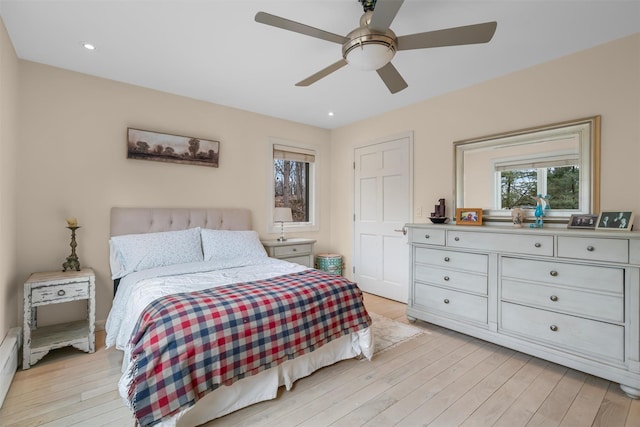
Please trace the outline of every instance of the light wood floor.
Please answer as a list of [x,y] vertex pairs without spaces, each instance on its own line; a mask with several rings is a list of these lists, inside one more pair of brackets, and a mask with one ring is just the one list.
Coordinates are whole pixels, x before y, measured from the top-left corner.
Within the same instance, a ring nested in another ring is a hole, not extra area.
[[[282,391],[276,400],[257,404],[211,422],[207,426],[400,426],[603,426],[640,426],[640,402],[627,398],[616,384],[425,323],[415,323],[428,332],[378,355],[371,362],[354,360],[344,361],[321,370],[297,382],[291,392]],[[54,351],[29,370],[17,373],[0,413],[0,426],[133,426],[133,418],[120,399],[116,386],[120,373],[120,352],[103,349],[104,333],[99,333],[96,352],[90,355],[68,348]],[[404,305],[367,294],[364,301],[370,311],[405,322]]]

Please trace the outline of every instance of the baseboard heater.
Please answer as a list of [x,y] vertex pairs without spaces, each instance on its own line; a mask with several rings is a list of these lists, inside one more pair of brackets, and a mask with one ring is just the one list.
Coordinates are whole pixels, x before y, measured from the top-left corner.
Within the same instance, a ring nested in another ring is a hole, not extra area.
[[0,345],[0,407],[2,407],[5,398],[17,369],[19,360],[21,339],[21,330],[18,326],[14,328],[10,329]]

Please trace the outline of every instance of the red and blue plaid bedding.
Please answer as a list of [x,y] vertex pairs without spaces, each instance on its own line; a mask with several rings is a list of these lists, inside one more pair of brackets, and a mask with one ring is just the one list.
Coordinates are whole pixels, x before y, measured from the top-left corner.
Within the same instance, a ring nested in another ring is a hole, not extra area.
[[248,283],[228,285],[201,291],[171,295],[156,300],[144,310],[132,335],[132,360],[129,390],[129,400],[140,426],[151,426],[191,406],[208,392],[312,351],[332,340],[368,327],[372,322],[363,305],[362,294],[357,285],[339,276],[330,275],[317,270],[305,271]]

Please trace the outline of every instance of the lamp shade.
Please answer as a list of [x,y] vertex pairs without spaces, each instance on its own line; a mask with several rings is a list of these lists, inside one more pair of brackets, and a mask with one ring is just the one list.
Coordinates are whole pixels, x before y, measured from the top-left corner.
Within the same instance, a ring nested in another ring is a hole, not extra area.
[[275,206],[273,215],[274,219],[274,222],[291,222],[293,221],[291,208],[285,207],[276,207]]

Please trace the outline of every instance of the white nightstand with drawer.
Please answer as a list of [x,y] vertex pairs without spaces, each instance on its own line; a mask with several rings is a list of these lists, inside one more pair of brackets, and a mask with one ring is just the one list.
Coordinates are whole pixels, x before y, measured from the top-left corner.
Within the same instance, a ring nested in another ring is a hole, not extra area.
[[316,241],[312,239],[292,238],[285,241],[269,240],[261,241],[269,257],[277,258],[309,267],[314,267],[313,254],[313,246]]
[[[67,346],[71,346],[92,354],[95,350],[95,275],[92,269],[84,268],[79,271],[62,271],[33,273],[24,284],[24,331],[23,354],[23,369],[28,369],[43,357],[51,350]],[[82,320],[46,326],[37,328],[37,308],[45,305],[71,302],[71,301],[87,300],[87,318]]]

